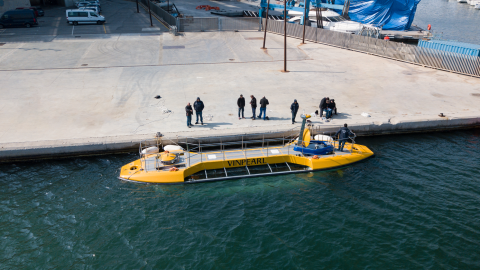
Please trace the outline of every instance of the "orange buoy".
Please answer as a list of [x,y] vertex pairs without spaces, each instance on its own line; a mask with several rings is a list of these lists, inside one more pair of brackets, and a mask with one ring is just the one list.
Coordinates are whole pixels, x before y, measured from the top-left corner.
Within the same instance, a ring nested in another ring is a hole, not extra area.
[[428,24],[427,28],[430,32],[431,28],[431,24]]
[[311,158],[314,159],[318,159],[320,158],[316,155],[315,155]]

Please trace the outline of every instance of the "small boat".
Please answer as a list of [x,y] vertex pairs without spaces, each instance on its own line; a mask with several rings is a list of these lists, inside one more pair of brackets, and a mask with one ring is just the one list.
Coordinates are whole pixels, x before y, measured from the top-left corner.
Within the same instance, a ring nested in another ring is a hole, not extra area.
[[[298,138],[290,140],[286,143],[275,146],[269,146],[269,141],[260,141],[241,141],[242,149],[225,150],[225,146],[234,144],[225,143],[219,145],[221,150],[202,151],[202,146],[198,145],[197,152],[192,151],[186,143],[187,151],[179,145],[168,145],[163,147],[165,151],[159,152],[159,146],[140,148],[140,158],[123,166],[118,177],[122,180],[143,183],[166,184],[174,184],[195,183],[272,175],[301,173],[324,170],[329,170],[347,166],[366,159],[375,154],[364,145],[355,144],[354,137],[350,137],[351,141],[346,143],[343,151],[337,151],[338,141],[334,141],[330,136],[322,135],[313,136],[310,128],[306,127],[306,121],[311,115],[302,115],[302,123]],[[246,148],[248,144],[261,144],[261,147]],[[203,145],[204,148],[212,145]]]
[[475,5],[475,9],[480,10],[480,2],[477,2]]
[[[321,12],[322,18],[322,24],[324,29],[339,32],[354,34],[359,34],[362,29],[364,25],[361,23],[348,20],[342,16],[338,13],[330,10],[326,10]],[[303,12],[295,11],[290,11],[288,14],[295,17],[289,19],[288,23],[300,24]],[[310,25],[313,27],[317,27],[316,12],[314,11],[310,11],[308,16],[309,16]]]
[[467,3],[467,0],[457,0],[458,3]]

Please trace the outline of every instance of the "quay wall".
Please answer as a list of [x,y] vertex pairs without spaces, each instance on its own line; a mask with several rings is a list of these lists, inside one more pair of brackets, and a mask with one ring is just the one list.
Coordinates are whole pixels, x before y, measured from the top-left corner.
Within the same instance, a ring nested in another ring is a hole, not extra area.
[[[77,139],[57,140],[14,143],[6,143],[0,144],[0,162],[12,162],[32,160],[51,159],[120,153],[133,152],[138,151],[141,141],[151,144],[157,143],[156,134],[119,136]],[[431,119],[393,123],[363,123],[348,125],[357,136],[370,136],[413,133],[444,131],[479,128],[480,126],[480,117],[453,118],[443,117],[444,118]],[[260,134],[258,131],[250,132],[239,131],[237,134],[231,133],[228,134],[223,131],[219,131],[215,135],[214,131],[209,131],[210,134],[206,134],[188,137],[191,142],[200,142],[201,144],[234,141],[270,139],[294,136],[300,129],[296,129],[290,129],[271,131],[266,130]],[[173,144],[186,139],[181,133],[162,133],[161,141],[164,145]],[[332,134],[341,126],[317,127],[317,133]]]

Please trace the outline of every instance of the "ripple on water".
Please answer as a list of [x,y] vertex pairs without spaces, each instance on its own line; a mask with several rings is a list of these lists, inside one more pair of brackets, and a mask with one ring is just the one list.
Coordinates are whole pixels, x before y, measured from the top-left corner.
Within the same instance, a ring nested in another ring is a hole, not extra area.
[[254,178],[194,185],[174,186],[145,185],[122,182],[116,178],[120,166],[136,158],[133,154],[3,165],[0,171],[0,265],[5,268],[97,268],[120,266],[125,268],[170,269],[185,268],[196,269],[301,268],[305,269],[388,268],[479,268],[480,213],[478,205],[480,199],[479,170],[480,156],[479,131],[360,138],[360,142],[372,148],[377,157],[344,169],[286,176]]

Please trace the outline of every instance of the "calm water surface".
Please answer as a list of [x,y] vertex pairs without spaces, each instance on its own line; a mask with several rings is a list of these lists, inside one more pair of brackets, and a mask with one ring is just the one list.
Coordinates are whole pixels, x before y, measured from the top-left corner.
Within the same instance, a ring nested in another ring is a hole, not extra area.
[[442,39],[459,41],[476,44],[480,44],[480,10],[475,10],[474,7],[465,3],[459,3],[454,0],[421,0],[418,6],[415,18],[413,23],[425,29],[427,29],[428,24],[431,24],[434,31],[437,37]]
[[136,158],[133,154],[39,162],[32,164],[12,164],[0,166],[0,269],[102,269],[106,268],[131,269],[284,269],[480,269],[480,130],[447,133],[360,138],[360,142],[372,148],[376,157],[342,170],[285,176],[257,178],[191,185],[165,186],[126,183],[116,179],[120,166]]

